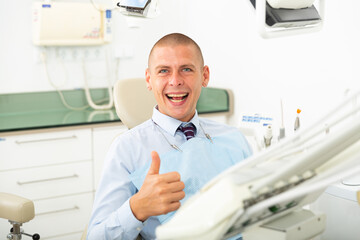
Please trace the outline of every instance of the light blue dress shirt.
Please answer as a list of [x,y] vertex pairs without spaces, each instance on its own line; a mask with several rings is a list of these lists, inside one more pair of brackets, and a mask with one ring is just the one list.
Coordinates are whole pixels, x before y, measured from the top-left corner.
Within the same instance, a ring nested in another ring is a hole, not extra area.
[[[115,139],[110,148],[106,158],[102,175],[95,198],[92,215],[89,223],[87,239],[90,240],[136,239],[139,234],[145,239],[155,239],[155,229],[160,223],[156,217],[150,217],[146,221],[142,222],[136,219],[131,210],[129,203],[129,199],[138,191],[129,178],[130,174],[152,161],[150,153],[155,150],[160,154],[174,150],[169,144],[174,144],[180,147],[186,140],[185,134],[176,130],[182,122],[161,113],[154,107],[152,119],[147,121],[124,133]],[[206,137],[205,132],[212,137],[228,132],[233,131],[235,128],[206,119],[199,118],[197,112],[191,121],[196,127],[197,131],[195,137]],[[243,146],[246,156],[251,155],[251,150],[248,144]]]

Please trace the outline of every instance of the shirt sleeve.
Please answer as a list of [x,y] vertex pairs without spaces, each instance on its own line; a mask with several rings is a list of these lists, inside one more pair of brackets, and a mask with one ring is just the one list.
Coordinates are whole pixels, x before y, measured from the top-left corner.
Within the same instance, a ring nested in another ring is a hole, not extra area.
[[147,221],[143,222],[136,219],[132,212],[129,202],[130,197],[136,193],[136,189],[129,179],[129,163],[126,161],[130,161],[128,151],[124,151],[127,146],[123,146],[122,142],[117,139],[110,148],[106,158],[102,175],[95,197],[92,214],[89,224],[87,238],[89,240],[110,240],[119,239],[124,240],[131,239],[135,239],[143,228]]

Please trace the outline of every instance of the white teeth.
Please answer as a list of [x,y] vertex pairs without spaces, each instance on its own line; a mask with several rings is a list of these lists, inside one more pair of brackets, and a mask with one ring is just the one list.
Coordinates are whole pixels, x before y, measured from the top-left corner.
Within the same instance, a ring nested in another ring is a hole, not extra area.
[[172,102],[173,102],[177,103],[183,101],[183,99],[178,100],[172,99],[169,100]]
[[167,94],[168,97],[183,97],[187,95],[187,93],[183,94]]
[[171,102],[178,103],[184,101],[185,101],[185,100],[188,95],[188,93],[183,93],[185,94],[166,94],[166,95]]

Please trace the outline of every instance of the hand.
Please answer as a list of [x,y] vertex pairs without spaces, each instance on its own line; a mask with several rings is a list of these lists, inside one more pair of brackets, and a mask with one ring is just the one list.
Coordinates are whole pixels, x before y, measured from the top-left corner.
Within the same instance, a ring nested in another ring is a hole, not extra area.
[[144,221],[150,217],[167,213],[178,209],[181,205],[179,201],[185,197],[185,193],[183,190],[185,186],[183,182],[180,179],[180,174],[177,172],[171,172],[163,174],[159,174],[160,164],[160,159],[157,151],[151,152],[152,162],[149,170],[142,186],[138,193],[137,193],[130,198],[130,206],[133,213],[136,218],[141,221]]

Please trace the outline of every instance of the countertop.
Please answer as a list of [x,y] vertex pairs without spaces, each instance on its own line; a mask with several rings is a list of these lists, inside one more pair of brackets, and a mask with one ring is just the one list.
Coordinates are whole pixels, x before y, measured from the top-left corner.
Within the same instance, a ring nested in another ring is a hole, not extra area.
[[[118,117],[114,108],[107,110],[95,110],[89,107],[82,110],[72,110],[66,107],[61,100],[60,93],[55,91],[49,92],[37,92],[6,94],[0,94],[0,133],[5,133],[17,131],[22,131],[75,126],[86,126],[91,124],[122,123]],[[230,112],[230,98],[228,90],[217,88],[203,88],[202,92],[197,105],[197,110],[199,114],[209,113]],[[73,107],[80,108],[86,107],[87,103],[83,89],[78,89],[74,90],[61,91],[67,104]],[[93,100],[99,104],[107,103],[108,96],[107,89],[92,89],[91,93]]]

